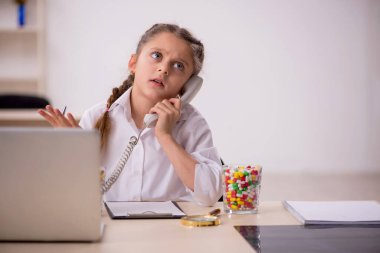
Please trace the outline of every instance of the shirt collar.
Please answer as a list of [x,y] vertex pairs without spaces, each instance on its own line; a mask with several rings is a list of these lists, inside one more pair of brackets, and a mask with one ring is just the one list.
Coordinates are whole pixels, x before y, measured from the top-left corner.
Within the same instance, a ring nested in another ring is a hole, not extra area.
[[118,108],[122,107],[124,110],[129,121],[132,120],[131,112],[130,99],[130,95],[132,88],[131,86],[127,91],[126,91],[111,105],[109,110],[110,112],[114,110],[115,108],[120,107]]

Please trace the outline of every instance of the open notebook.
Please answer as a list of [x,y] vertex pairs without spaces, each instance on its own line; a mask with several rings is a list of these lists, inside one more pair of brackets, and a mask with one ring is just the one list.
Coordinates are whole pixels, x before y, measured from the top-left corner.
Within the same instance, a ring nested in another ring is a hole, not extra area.
[[323,225],[370,224],[380,224],[380,204],[375,201],[284,201],[283,204],[286,209],[291,213],[301,222],[306,225],[316,224]]
[[105,202],[105,205],[109,214],[112,219],[147,219],[176,218],[180,218],[186,215],[178,206],[175,202],[169,201],[165,202]]

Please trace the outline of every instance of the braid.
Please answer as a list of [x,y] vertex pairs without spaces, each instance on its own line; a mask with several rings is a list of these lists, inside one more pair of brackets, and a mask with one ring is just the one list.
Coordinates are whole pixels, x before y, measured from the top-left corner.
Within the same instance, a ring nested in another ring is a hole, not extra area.
[[134,74],[130,74],[126,80],[119,87],[115,87],[112,89],[112,93],[108,99],[107,102],[107,108],[105,112],[103,114],[98,120],[95,125],[95,128],[99,130],[100,131],[101,139],[101,146],[103,149],[106,145],[111,127],[111,123],[109,117],[109,110],[112,104],[133,85],[134,78]]

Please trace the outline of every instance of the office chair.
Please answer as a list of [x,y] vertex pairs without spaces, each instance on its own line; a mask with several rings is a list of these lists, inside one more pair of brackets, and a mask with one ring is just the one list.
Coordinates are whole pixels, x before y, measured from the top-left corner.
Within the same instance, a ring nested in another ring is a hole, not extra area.
[[47,104],[48,106],[49,102],[46,98],[39,96],[32,95],[10,94],[1,94],[0,97],[0,109],[33,109],[44,108]]

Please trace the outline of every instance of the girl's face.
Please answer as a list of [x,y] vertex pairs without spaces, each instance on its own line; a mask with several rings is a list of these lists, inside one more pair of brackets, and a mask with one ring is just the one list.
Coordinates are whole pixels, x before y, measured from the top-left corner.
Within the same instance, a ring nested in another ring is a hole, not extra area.
[[143,46],[140,53],[131,57],[129,64],[129,70],[134,73],[135,73],[134,88],[136,92],[148,98],[154,103],[162,100],[166,98],[176,97],[179,93],[184,84],[192,74],[194,69],[193,65],[192,52],[190,46],[183,40],[168,32],[163,32],[156,35],[148,42]]

